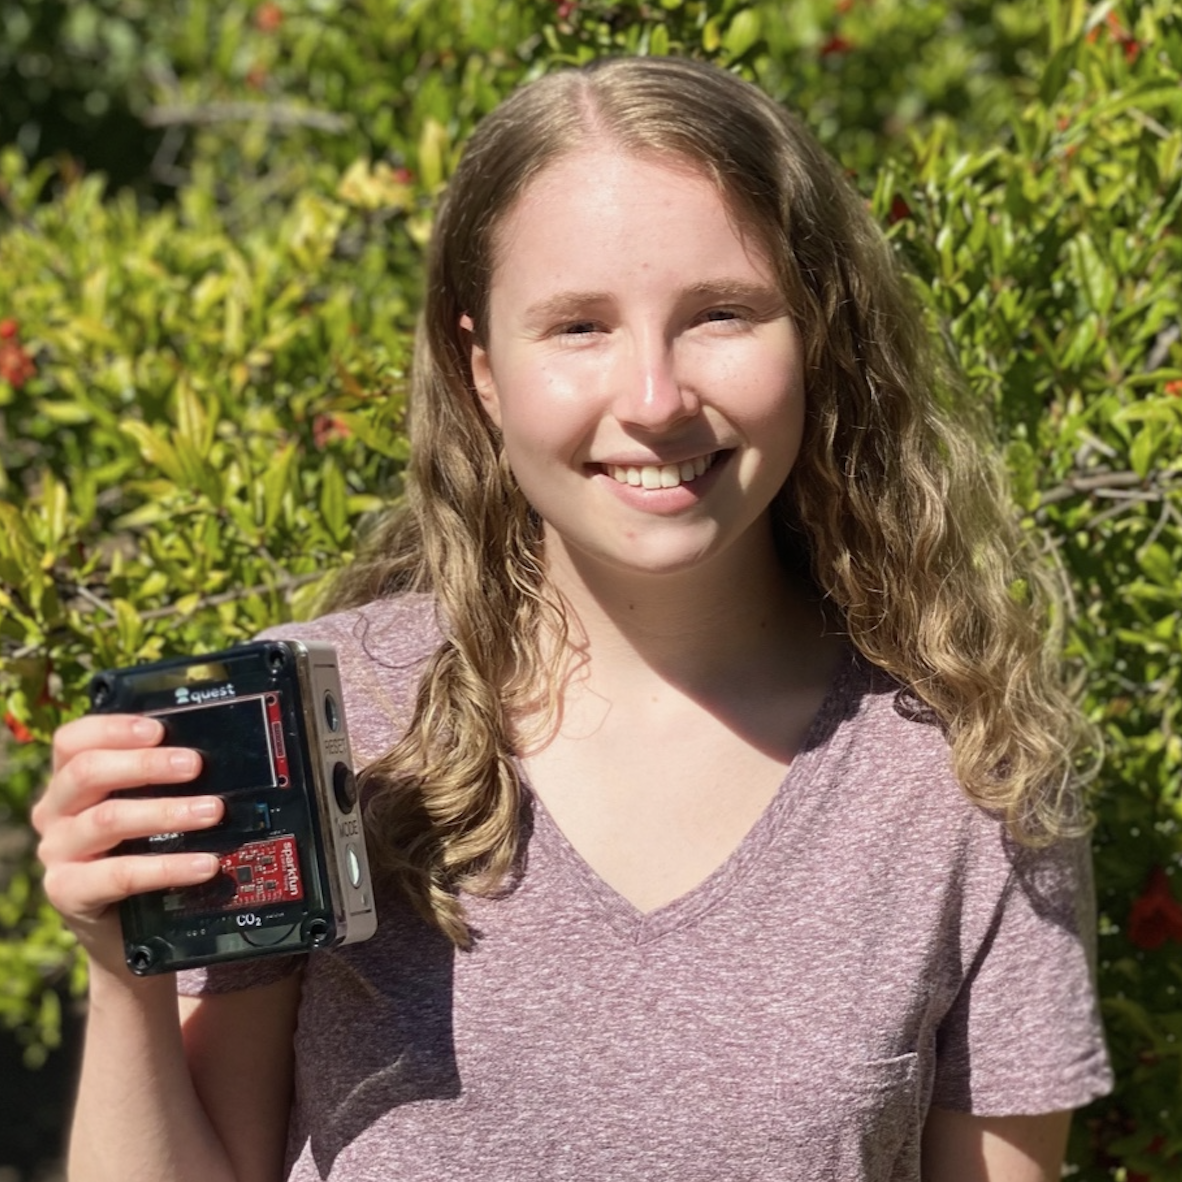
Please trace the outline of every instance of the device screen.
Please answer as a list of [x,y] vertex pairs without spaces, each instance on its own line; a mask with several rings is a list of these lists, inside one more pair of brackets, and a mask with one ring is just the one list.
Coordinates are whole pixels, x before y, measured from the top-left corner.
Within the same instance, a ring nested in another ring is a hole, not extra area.
[[193,791],[214,791],[223,795],[240,791],[288,786],[289,780],[278,693],[266,693],[152,712],[166,727],[165,743],[170,746],[193,748],[201,753],[203,762],[202,773],[189,785]]

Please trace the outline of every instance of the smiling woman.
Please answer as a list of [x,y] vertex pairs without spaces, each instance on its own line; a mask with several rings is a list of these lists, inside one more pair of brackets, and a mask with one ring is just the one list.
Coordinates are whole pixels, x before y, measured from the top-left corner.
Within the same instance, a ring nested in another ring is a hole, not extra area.
[[1057,1176],[1068,1112],[1111,1085],[1090,979],[1090,873],[1071,773],[1084,725],[1062,686],[1040,579],[886,248],[857,197],[793,118],[738,78],[688,61],[627,59],[550,76],[517,92],[476,130],[437,217],[414,379],[411,496],[337,588],[334,614],[282,633],[336,645],[381,880],[377,936],[299,962],[278,958],[182,974],[180,1031],[172,989],[122,972],[109,905],[135,890],[209,874],[158,860],[98,857],[130,835],[216,823],[217,797],[199,815],[110,798],[121,787],[192,779],[196,760],[156,749],[158,727],[114,716],[71,723],[58,736],[55,777],[38,813],[49,890],[93,955],[92,1019],[73,1145],[90,1178],[313,1179],[832,1179],[839,1182],[1041,1182]]

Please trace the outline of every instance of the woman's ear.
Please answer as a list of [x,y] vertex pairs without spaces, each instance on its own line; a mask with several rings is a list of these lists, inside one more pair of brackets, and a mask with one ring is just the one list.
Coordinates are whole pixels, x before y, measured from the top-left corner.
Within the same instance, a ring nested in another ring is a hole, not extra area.
[[469,351],[469,358],[473,384],[485,412],[492,423],[499,428],[501,424],[499,400],[492,372],[488,351],[478,342],[470,315],[463,313],[460,318],[460,328],[464,335]]

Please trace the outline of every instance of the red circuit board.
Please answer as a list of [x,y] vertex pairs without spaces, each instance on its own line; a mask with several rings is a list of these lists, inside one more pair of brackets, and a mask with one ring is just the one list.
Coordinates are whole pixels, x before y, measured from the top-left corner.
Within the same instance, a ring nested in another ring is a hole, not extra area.
[[277,786],[285,788],[290,785],[290,777],[288,761],[284,740],[279,695],[275,693],[270,693],[265,696],[265,705],[271,741],[271,747]]
[[297,901],[304,898],[296,838],[287,836],[248,844],[223,855],[220,861],[222,878],[232,884],[233,892],[228,897],[220,892],[220,906],[226,910]]

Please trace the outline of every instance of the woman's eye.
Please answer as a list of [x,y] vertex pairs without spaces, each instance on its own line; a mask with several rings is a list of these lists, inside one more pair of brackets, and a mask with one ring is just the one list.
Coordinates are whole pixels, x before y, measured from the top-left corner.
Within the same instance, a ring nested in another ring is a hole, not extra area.
[[578,321],[560,325],[556,331],[556,335],[564,337],[573,337],[588,336],[598,333],[601,329],[599,323],[592,321]]
[[739,309],[723,307],[707,309],[700,316],[700,321],[709,323],[718,323],[743,320],[744,316]]

